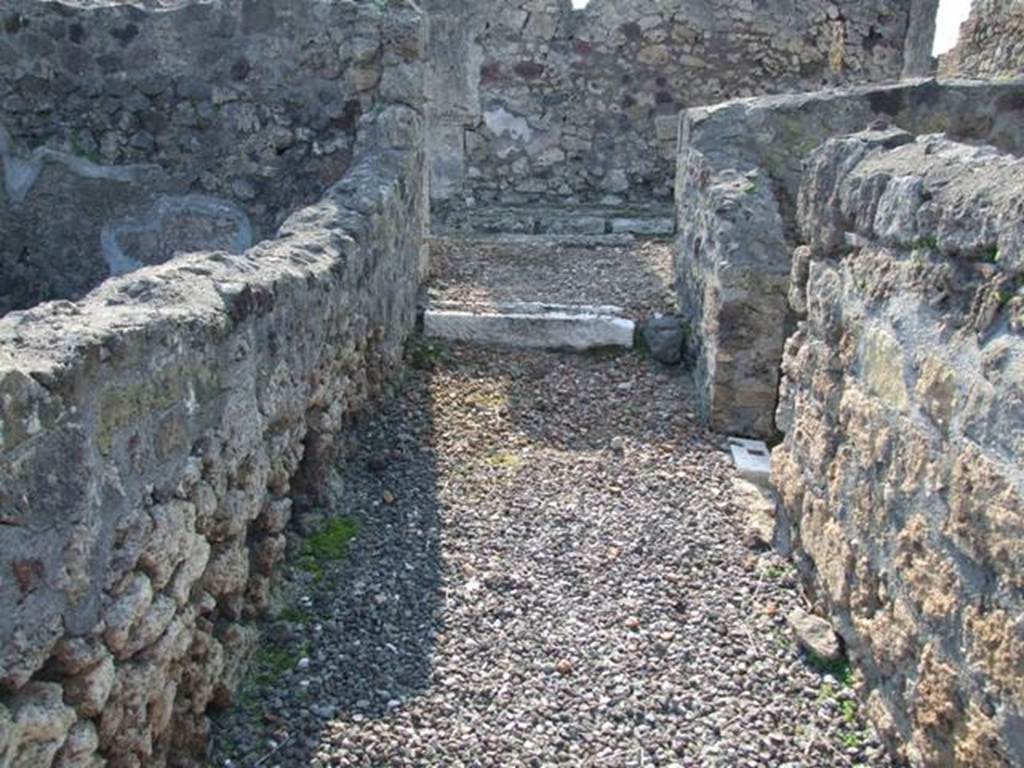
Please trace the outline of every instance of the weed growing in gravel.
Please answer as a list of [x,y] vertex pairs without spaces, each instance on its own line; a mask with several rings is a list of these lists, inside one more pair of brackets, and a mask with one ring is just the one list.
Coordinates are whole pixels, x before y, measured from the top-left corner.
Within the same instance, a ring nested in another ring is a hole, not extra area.
[[858,720],[858,703],[852,699],[847,699],[842,702],[841,706],[844,722],[848,725],[856,725]]
[[859,717],[859,706],[856,700],[848,699],[841,702],[841,710],[844,726],[837,735],[839,741],[844,748],[858,748],[864,745],[867,734],[861,727]]
[[278,617],[281,620],[292,624],[305,625],[310,621],[310,614],[306,611],[299,607],[289,605],[282,610]]
[[239,701],[244,705],[248,705],[260,698],[262,692],[278,684],[283,675],[295,668],[302,657],[308,653],[308,645],[296,650],[274,644],[261,645],[254,658],[249,673],[240,690]]
[[352,518],[340,517],[330,519],[322,531],[310,537],[304,542],[301,555],[298,561],[301,568],[311,574],[317,581],[322,577],[326,566],[331,563],[340,561],[346,555],[350,542],[357,536],[359,529],[358,521]]
[[761,575],[765,578],[773,580],[778,580],[784,578],[788,573],[787,569],[783,567],[775,565],[770,565],[761,570]]
[[837,660],[826,660],[812,653],[808,653],[808,662],[811,667],[820,674],[827,674],[833,676],[843,687],[850,687],[853,683],[853,669],[848,660],[844,658]]
[[[838,702],[842,720],[842,726],[834,735],[836,742],[845,749],[862,747],[866,741],[868,734],[861,726],[858,701],[849,697]],[[824,682],[821,687],[818,698],[819,703],[837,698],[839,690],[829,682]],[[847,687],[849,683],[841,679],[842,687]]]
[[783,650],[790,651],[795,645],[794,640],[786,632],[776,631],[773,635],[773,639],[776,646]]
[[406,354],[408,364],[414,369],[419,370],[432,371],[447,357],[447,349],[442,343],[422,340],[410,342]]
[[998,245],[991,245],[983,250],[980,256],[980,260],[987,263],[997,263],[999,260],[999,254]]

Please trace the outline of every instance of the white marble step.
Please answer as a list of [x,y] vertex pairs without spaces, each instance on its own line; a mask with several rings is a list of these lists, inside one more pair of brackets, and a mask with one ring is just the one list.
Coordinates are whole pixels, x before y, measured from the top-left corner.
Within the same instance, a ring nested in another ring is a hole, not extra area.
[[433,302],[424,310],[423,323],[424,336],[433,338],[526,348],[585,350],[612,347],[633,348],[636,328],[634,321],[625,317],[622,309],[611,306],[546,304],[534,302],[483,304],[469,304],[449,302]]

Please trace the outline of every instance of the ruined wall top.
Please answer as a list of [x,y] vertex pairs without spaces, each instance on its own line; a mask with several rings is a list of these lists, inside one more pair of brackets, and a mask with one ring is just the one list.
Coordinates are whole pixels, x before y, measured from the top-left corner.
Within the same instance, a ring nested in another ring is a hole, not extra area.
[[736,0],[727,3],[693,0],[654,3],[637,0],[592,0],[586,8],[574,10],[569,0],[482,0],[426,0],[431,32],[431,68],[428,92],[431,99],[434,199],[458,204],[603,203],[670,201],[677,121],[680,110],[735,97],[806,90],[849,83],[897,80],[906,72],[928,74],[936,0],[825,2],[821,0]]
[[988,77],[1003,77],[1024,74],[1024,0],[974,0],[970,16],[962,27],[958,44],[944,59],[941,66],[942,74],[949,76]]

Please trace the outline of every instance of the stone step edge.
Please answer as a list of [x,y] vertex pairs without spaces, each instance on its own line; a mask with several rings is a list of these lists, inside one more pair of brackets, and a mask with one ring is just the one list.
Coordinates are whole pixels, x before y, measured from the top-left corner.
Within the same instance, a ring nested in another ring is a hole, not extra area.
[[635,245],[640,239],[634,235],[629,234],[573,235],[462,232],[457,231],[432,232],[430,239],[436,241],[453,241],[486,245],[492,244],[515,245],[545,248],[574,247],[594,247],[599,246],[610,247]]
[[594,315],[627,318],[627,312],[624,308],[614,305],[582,304],[569,304],[553,302],[516,300],[506,301],[467,301],[436,299],[431,299],[423,306],[423,310],[430,309],[444,311],[462,311],[480,314],[534,315],[559,313],[567,315]]
[[544,311],[524,311],[521,303],[518,311],[475,311],[465,308],[439,308],[432,305],[423,310],[423,333],[425,337],[492,345],[539,349],[584,351],[612,347],[633,349],[637,325],[634,321],[615,314],[569,311],[569,307]]

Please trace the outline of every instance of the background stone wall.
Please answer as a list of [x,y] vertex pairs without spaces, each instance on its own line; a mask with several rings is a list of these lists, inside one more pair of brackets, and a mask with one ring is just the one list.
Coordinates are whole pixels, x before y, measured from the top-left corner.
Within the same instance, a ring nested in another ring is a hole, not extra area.
[[293,210],[315,201],[351,164],[356,125],[379,102],[378,87],[382,74],[379,9],[351,1],[277,2],[273,0],[227,0],[157,4],[150,10],[126,4],[0,0],[0,158],[5,180],[0,186],[0,271],[6,276],[0,289],[0,313],[54,298],[78,298],[107,276],[168,259],[173,252],[225,247],[237,252],[270,235]]
[[970,141],[983,141],[1018,154],[1024,154],[1024,79],[985,83],[920,81],[901,84],[741,100],[690,110],[683,115],[676,192],[678,231],[675,250],[679,308],[688,322],[687,356],[694,373],[704,414],[718,430],[732,434],[771,437],[775,434],[774,415],[783,345],[795,319],[786,301],[793,250],[797,244],[796,201],[806,155],[830,137],[863,129],[880,119],[916,134],[941,132]]
[[376,29],[376,108],[359,118],[348,172],[318,201],[291,214],[274,237],[237,255],[222,251],[189,254],[107,281],[80,302],[54,301],[0,318],[0,764],[13,767],[144,766],[197,765],[207,731],[206,708],[227,705],[256,634],[252,620],[267,606],[272,577],[281,562],[296,494],[314,494],[335,440],[350,418],[395,377],[404,341],[413,329],[428,213],[422,89],[424,34],[419,14],[393,3],[382,16],[373,7],[359,11],[360,29]]
[[944,57],[941,63],[942,76],[987,77],[1021,76],[1024,72],[1024,0],[973,0],[971,14],[961,29],[958,45]]
[[[908,64],[920,70],[919,40],[932,41],[935,0],[824,2],[817,0],[773,0],[769,2],[686,0],[652,3],[641,0],[593,0],[585,10],[573,10],[569,0],[487,0],[427,0],[431,29],[430,111],[433,194],[442,212],[450,206],[537,203],[669,203],[673,191],[677,114],[683,109],[735,97],[819,88],[841,82],[896,80]],[[915,7],[914,25],[908,24],[910,6]],[[906,45],[914,49],[905,60]]]
[[796,553],[825,610],[831,614],[852,658],[865,674],[870,716],[912,765],[1004,766],[1024,764],[1024,357],[1024,160],[983,146],[959,144],[934,135],[915,138],[901,131],[879,130],[830,141],[812,155],[800,194],[799,222],[804,241],[795,258],[794,307],[806,317],[787,344],[779,422],[786,441],[773,453],[774,477],[791,524]]

